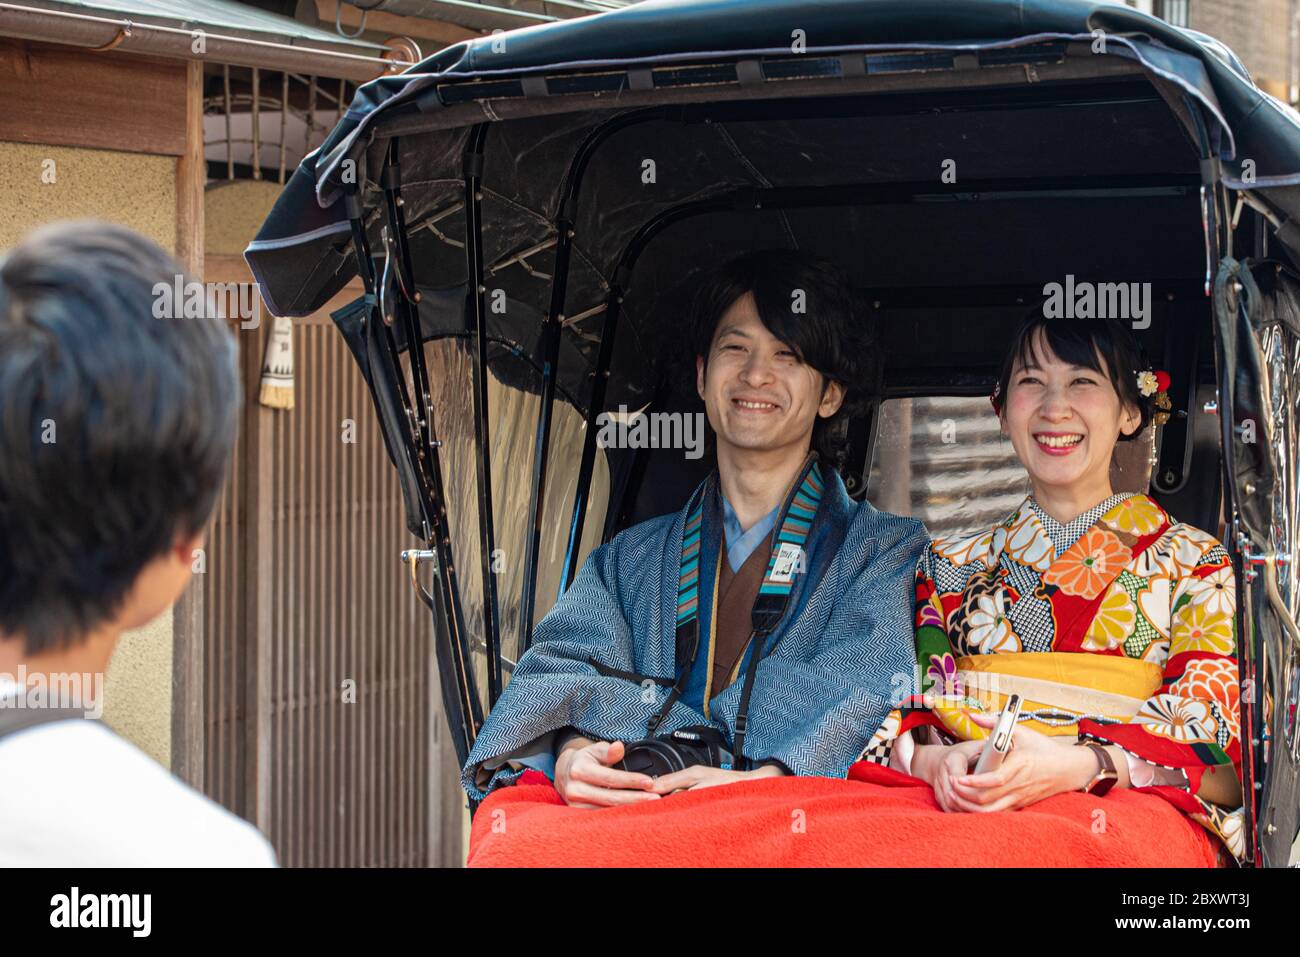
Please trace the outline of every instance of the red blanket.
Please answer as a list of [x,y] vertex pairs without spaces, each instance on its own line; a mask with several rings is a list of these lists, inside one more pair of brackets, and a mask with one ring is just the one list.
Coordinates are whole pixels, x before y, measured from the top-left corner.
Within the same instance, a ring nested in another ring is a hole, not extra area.
[[1212,867],[1218,854],[1207,832],[1157,795],[1117,789],[1101,800],[1082,793],[1062,794],[1021,810],[988,814],[945,814],[935,803],[932,790],[922,780],[861,761],[846,780],[812,777],[768,778],[674,794],[655,802],[599,809],[568,808],[544,774],[527,770],[515,785],[498,789],[483,802],[474,817],[467,864],[478,866],[839,866]]

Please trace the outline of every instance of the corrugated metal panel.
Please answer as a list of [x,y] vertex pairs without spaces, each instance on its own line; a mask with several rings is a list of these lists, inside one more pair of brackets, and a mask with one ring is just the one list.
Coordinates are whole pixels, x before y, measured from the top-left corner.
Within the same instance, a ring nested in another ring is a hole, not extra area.
[[[1000,435],[999,422],[985,397],[935,397],[886,401],[882,406],[880,426],[868,486],[869,501],[888,512],[916,517],[925,523],[933,538],[983,531],[1005,519],[1030,493],[1029,477],[1017,458],[1011,440]],[[1156,429],[1150,428],[1134,441],[1117,443],[1109,476],[1115,491],[1149,491]]]
[[1010,440],[1000,436],[998,422],[985,397],[930,397],[887,401],[883,405],[868,489],[869,500],[884,510],[920,519],[935,537],[983,530],[1007,517],[1029,492],[1028,477],[1017,459]]
[[[295,322],[296,408],[289,412],[266,410],[250,399],[232,481],[222,499],[209,545],[209,572],[204,582],[207,614],[207,777],[209,793],[227,807],[262,826],[286,866],[414,866],[458,863],[461,804],[454,757],[450,758],[431,672],[431,619],[400,570],[399,552],[416,544],[405,531],[401,497],[363,381],[329,319],[319,316]],[[254,695],[247,665],[261,652],[266,655],[266,688]],[[248,394],[255,397],[257,349],[244,358]],[[262,617],[248,607],[260,594],[269,605]],[[253,543],[260,535],[266,540],[260,554]],[[267,766],[258,774],[259,746]]]
[[234,680],[240,671],[235,666],[236,643],[229,638],[239,632],[237,624],[241,619],[239,593],[240,515],[243,508],[242,462],[246,454],[245,431],[241,429],[236,441],[233,468],[219,501],[205,547],[204,598],[205,640],[205,789],[211,797],[236,813],[243,813],[243,741],[241,719],[244,708],[242,686]]

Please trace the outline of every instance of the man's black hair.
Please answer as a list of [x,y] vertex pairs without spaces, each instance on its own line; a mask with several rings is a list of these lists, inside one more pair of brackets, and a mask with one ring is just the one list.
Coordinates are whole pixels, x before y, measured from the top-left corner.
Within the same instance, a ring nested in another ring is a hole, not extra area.
[[834,264],[799,251],[782,249],[765,249],[744,254],[714,269],[698,285],[692,308],[692,348],[707,363],[714,334],[721,316],[745,294],[752,294],[760,321],[772,334],[824,377],[823,389],[832,381],[840,383],[846,393],[840,408],[834,416],[815,420],[811,444],[824,462],[838,468],[845,452],[847,421],[862,412],[872,351],[864,324],[855,314],[852,288],[845,274]]
[[1151,422],[1154,412],[1154,397],[1144,397],[1138,388],[1137,375],[1148,368],[1140,346],[1130,330],[1115,319],[1049,318],[1043,314],[1041,307],[1036,307],[1022,322],[1004,359],[998,382],[1000,401],[1005,404],[1013,368],[1018,360],[1022,366],[1042,364],[1036,350],[1043,343],[1062,362],[1094,371],[1108,379],[1125,407],[1135,407],[1142,417],[1138,428],[1132,433],[1120,433],[1118,441],[1131,441],[1143,432]]
[[208,520],[226,474],[235,436],[240,398],[233,336],[219,318],[155,318],[155,285],[187,281],[179,264],[158,245],[125,228],[100,222],[71,222],[39,229],[0,261],[0,637],[23,635],[28,655],[65,648],[113,618],[144,566],[171,548],[178,536],[196,533]]

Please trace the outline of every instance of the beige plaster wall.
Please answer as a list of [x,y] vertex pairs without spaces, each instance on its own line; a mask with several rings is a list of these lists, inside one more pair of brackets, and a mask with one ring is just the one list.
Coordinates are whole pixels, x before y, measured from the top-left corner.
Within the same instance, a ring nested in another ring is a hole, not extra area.
[[[92,149],[0,142],[0,235],[0,249],[15,245],[26,232],[38,226],[68,218],[100,218],[132,227],[171,251],[175,247],[176,213],[175,157]],[[51,170],[53,182],[43,182],[43,173]]]
[[[170,250],[175,250],[176,217],[176,157],[0,141],[0,252],[13,246],[29,231],[41,225],[72,218],[101,218],[133,228]],[[170,767],[173,651],[172,615],[166,612],[149,625],[123,636],[106,676],[104,720],[164,765]]]
[[205,255],[242,255],[245,248],[257,233],[283,187],[276,182],[245,180],[210,183],[205,193]]

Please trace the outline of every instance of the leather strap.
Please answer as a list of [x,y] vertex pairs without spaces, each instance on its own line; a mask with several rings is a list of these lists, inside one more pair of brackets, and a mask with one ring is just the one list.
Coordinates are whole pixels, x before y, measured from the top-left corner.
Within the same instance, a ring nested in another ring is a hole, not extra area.
[[1104,747],[1095,742],[1082,740],[1076,743],[1086,747],[1092,751],[1099,761],[1099,769],[1097,773],[1092,779],[1082,790],[1086,793],[1099,797],[1105,796],[1118,780],[1118,773],[1113,760]]

